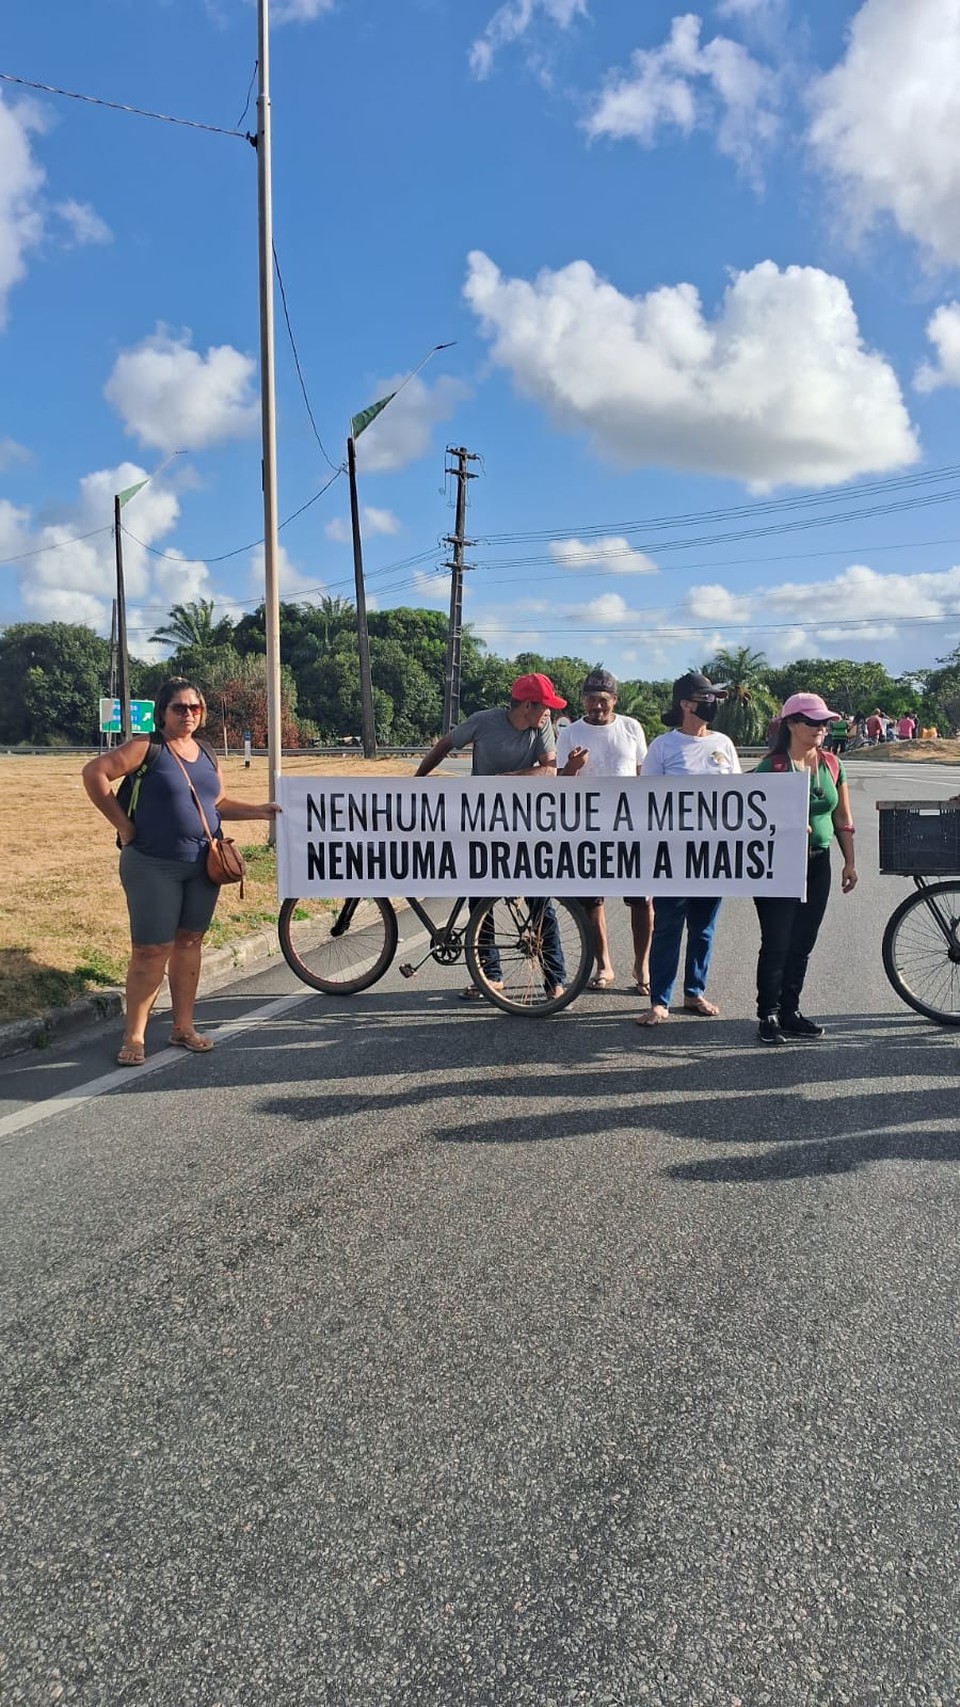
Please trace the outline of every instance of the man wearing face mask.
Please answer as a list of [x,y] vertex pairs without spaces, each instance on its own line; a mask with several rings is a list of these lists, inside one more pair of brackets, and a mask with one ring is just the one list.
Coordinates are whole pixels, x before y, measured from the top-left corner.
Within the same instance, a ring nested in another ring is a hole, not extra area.
[[[650,1006],[637,1017],[637,1024],[653,1026],[669,1020],[670,1003],[678,970],[684,925],[687,931],[683,1012],[711,1018],[720,1010],[704,996],[720,898],[660,896],[654,898],[654,928],[650,959]],[[641,768],[641,775],[709,775],[741,773],[737,750],[727,735],[709,729],[725,690],[713,686],[701,672],[691,672],[674,681],[671,707],[662,715],[669,732],[652,740]]]
[[[557,775],[586,777],[639,776],[648,745],[639,721],[617,712],[618,688],[615,676],[599,667],[588,674],[581,689],[583,717],[559,731],[557,743]],[[615,974],[611,959],[603,897],[586,897],[581,900],[592,926],[596,970],[588,988],[601,991],[614,983]],[[653,918],[652,902],[647,898],[630,898],[634,956],[634,983],[643,995],[649,995],[649,949]]]

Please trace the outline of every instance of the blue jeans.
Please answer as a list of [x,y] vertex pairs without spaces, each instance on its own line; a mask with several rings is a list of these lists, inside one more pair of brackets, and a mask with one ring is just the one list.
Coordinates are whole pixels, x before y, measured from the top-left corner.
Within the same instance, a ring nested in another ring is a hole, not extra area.
[[[553,987],[563,986],[566,981],[566,970],[555,909],[550,899],[528,897],[525,902],[529,909],[531,921],[541,932],[541,959],[545,981]],[[502,969],[499,949],[494,938],[492,914],[488,911],[483,920],[478,935],[479,958],[485,975],[491,982],[500,982]],[[477,898],[471,898],[469,904],[471,911],[479,904]]]
[[703,996],[706,985],[716,919],[721,902],[719,898],[693,898],[654,896],[654,926],[650,955],[650,1004],[669,1008],[679,965],[682,934],[686,924],[687,938],[684,974],[684,997],[691,998]]

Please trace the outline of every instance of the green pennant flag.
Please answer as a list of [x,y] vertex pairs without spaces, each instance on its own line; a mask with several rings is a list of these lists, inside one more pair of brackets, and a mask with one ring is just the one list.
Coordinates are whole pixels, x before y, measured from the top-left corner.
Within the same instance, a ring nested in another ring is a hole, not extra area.
[[371,405],[351,418],[351,436],[356,440],[361,434],[386,407],[396,394],[395,392]]
[[147,484],[148,480],[144,480],[127,488],[120,492],[118,496],[119,502],[121,508]]

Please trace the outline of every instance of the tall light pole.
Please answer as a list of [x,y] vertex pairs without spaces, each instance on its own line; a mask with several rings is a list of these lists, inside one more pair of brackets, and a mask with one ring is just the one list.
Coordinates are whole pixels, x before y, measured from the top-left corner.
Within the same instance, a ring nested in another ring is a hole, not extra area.
[[372,680],[366,610],[359,509],[356,478],[356,441],[362,433],[422,369],[435,353],[453,346],[455,340],[432,347],[417,366],[406,376],[393,392],[369,406],[351,419],[351,431],[347,441],[347,466],[349,479],[357,619],[358,657],[360,679],[362,739],[364,756],[368,758],[376,757],[376,737],[372,693]]
[[[258,0],[258,72],[257,131],[260,336],[261,419],[265,581],[265,616],[269,798],[276,798],[276,785],[281,769],[281,719],[277,491],[276,464],[272,208],[268,0]],[[275,841],[275,826],[271,820],[270,841]]]
[[118,692],[120,707],[121,734],[124,741],[132,736],[131,698],[129,680],[129,660],[127,636],[121,512],[124,506],[132,499],[176,457],[183,453],[174,450],[151,475],[116,494],[114,498],[114,521],[116,572],[116,593],[115,608]]

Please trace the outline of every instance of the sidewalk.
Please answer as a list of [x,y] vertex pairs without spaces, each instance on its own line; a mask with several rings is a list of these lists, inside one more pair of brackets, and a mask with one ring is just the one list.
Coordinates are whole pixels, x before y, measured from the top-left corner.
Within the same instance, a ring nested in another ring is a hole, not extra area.
[[[0,1025],[0,1059],[31,1049],[46,1049],[56,1040],[78,1030],[117,1018],[123,1011],[123,992],[119,988],[97,991],[66,1007],[52,1009],[41,1015]],[[246,976],[280,954],[275,925],[206,953],[202,957],[199,996],[206,995]]]

